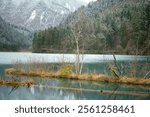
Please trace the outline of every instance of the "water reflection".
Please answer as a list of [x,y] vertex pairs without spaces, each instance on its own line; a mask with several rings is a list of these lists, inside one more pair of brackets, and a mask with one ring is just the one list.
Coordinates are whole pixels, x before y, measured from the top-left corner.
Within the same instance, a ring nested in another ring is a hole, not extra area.
[[[13,77],[14,80],[15,79],[20,81],[33,80],[36,82],[36,85],[28,88],[29,87],[16,87],[0,86],[0,99],[10,99],[14,100],[12,99],[33,100],[31,99],[40,100],[61,100],[59,99],[66,100],[95,100],[116,99],[123,99],[128,100],[128,99],[132,100],[139,99],[150,99],[150,86],[145,86],[131,85],[112,83],[93,82],[89,81],[79,81],[77,80],[59,79],[50,78],[48,79],[20,77]],[[12,77],[5,75],[4,70],[7,68],[11,67],[12,59],[13,61],[19,59],[25,61],[27,56],[39,58],[37,57],[42,56],[47,59],[45,61],[50,62],[55,59],[56,60],[52,62],[56,62],[57,57],[61,56],[60,55],[39,54],[25,53],[27,54],[22,53],[18,54],[19,53],[0,53],[0,63],[4,63],[0,65],[0,75],[3,79],[8,80],[12,79],[12,78]],[[86,63],[83,69],[84,74],[85,73],[100,73],[109,74],[109,73],[107,69],[110,64],[112,64],[113,56],[111,55],[105,55],[107,56],[99,55],[87,55],[84,57]],[[131,64],[135,64],[134,66],[137,64],[136,68],[140,71],[138,74],[139,76],[143,76],[143,73],[145,74],[145,72],[144,72],[140,72],[146,70],[144,69],[150,69],[149,60],[145,59],[148,57],[142,57],[138,56],[137,59],[140,60],[138,64],[131,61],[135,58],[132,56],[117,56],[118,63],[122,74],[130,73],[131,67],[130,69]],[[73,55],[67,55],[65,56],[73,58]]]
[[[110,99],[127,99],[125,100],[132,99],[150,99],[150,90],[149,86],[137,86],[121,84],[108,83],[90,82],[85,81],[81,81],[80,80],[81,86],[78,81],[75,80],[71,81],[73,80],[60,79],[62,80],[56,79],[46,79],[42,80],[42,83],[40,82],[38,82],[38,79],[36,79],[37,85],[28,88],[24,87],[20,87],[15,90],[12,91],[12,87],[0,86],[0,99],[21,99],[26,100],[31,99],[42,100],[40,99],[49,100],[57,100],[61,99],[66,100],[73,100],[77,99],[78,100],[82,99],[87,100],[98,100],[103,99],[101,100]],[[79,89],[79,84],[80,86],[80,88]],[[26,78],[21,78],[24,79]],[[41,81],[41,79],[39,80],[40,81]],[[11,95],[10,93],[11,91]]]

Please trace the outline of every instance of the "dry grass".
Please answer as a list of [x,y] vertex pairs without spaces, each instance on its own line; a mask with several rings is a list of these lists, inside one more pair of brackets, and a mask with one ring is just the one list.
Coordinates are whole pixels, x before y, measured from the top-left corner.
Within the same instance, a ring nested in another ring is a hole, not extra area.
[[60,72],[51,72],[38,70],[34,71],[26,72],[27,71],[20,69],[20,70],[13,68],[9,68],[11,69],[6,69],[5,72],[6,74],[11,75],[23,76],[36,77],[41,77],[46,78],[44,77],[51,78],[64,78],[73,79],[80,80],[95,81],[106,82],[123,83],[127,84],[142,85],[150,85],[150,79],[138,78],[120,77],[122,78],[114,78],[110,76],[102,74],[80,74],[82,75],[75,74],[71,73],[73,74],[63,74]]
[[150,79],[138,78],[134,78],[122,77],[123,78],[119,79],[119,83],[120,82],[128,84],[142,85],[150,85]]
[[22,82],[11,80],[0,80],[0,85],[13,86],[25,86],[29,87],[33,85],[35,83],[32,81],[26,81]]
[[19,69],[11,68],[10,69],[6,69],[5,71],[7,74],[11,74],[22,75],[26,75],[27,74],[23,69]]
[[13,63],[13,69],[14,67],[17,71],[24,70],[26,72],[35,71],[33,72],[40,71],[49,71],[51,68],[52,70],[52,68],[51,64],[42,64],[46,62],[45,61],[43,58],[37,58],[39,59],[33,58],[29,58],[29,60],[28,58],[26,62],[21,62],[23,61],[17,60],[17,61]]

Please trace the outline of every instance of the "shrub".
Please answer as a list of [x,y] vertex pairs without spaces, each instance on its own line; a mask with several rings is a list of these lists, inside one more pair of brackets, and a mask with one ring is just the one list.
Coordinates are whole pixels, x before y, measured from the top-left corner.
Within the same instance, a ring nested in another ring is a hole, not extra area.
[[69,64],[65,64],[61,66],[59,72],[63,75],[68,75],[73,73],[73,66]]

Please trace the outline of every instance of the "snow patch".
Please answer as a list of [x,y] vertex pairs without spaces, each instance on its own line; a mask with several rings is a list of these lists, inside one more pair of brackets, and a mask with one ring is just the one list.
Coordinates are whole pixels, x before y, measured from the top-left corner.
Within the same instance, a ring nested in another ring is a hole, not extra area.
[[80,0],[87,4],[90,2],[93,2],[97,0]]
[[35,19],[36,15],[36,10],[34,10],[31,15],[29,19],[30,21]]
[[43,12],[40,17],[40,24],[43,23],[43,19],[45,14],[45,12]]
[[75,6],[74,8],[73,6],[73,13],[76,9]]
[[67,3],[66,2],[65,7],[68,8],[70,10],[71,10],[71,6]]
[[62,15],[65,13],[62,9],[61,12]]
[[29,18],[26,22],[25,25],[35,19],[36,15],[36,10],[34,10],[31,14]]
[[43,20],[45,12],[44,14],[44,11],[41,15],[40,20]]

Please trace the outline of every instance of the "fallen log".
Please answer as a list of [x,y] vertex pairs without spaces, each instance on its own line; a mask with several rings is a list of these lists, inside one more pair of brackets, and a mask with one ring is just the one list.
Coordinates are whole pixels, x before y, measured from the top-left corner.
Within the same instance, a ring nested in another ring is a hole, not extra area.
[[20,86],[29,87],[33,85],[34,84],[36,84],[32,81],[23,81],[19,82],[21,81],[9,80],[0,80],[0,85],[13,86]]

